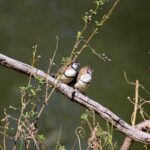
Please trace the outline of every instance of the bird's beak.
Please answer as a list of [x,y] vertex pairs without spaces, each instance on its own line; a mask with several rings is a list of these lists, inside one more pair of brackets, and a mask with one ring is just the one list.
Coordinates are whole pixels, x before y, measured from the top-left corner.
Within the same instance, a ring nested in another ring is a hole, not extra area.
[[81,64],[77,61],[75,61],[77,65],[79,65]]

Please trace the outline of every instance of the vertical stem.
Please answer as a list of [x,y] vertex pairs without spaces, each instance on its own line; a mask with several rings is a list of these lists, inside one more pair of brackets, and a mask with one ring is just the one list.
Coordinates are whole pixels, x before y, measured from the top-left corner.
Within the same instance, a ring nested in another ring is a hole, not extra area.
[[139,85],[139,81],[137,80],[136,79],[135,90],[135,100],[134,109],[132,122],[132,126],[135,126],[137,113],[138,101]]
[[85,40],[85,44],[83,44],[83,45],[79,51],[78,52],[73,59],[73,60],[77,59],[77,58],[81,53],[87,46],[87,45],[91,40],[95,34],[96,34],[99,29],[100,31],[100,26],[101,26],[108,20],[112,13],[115,8],[119,2],[121,0],[116,0],[116,1],[113,5],[111,9],[110,9],[106,15],[104,13],[104,15],[99,23],[99,26],[97,26],[88,38],[89,39]]
[[3,149],[6,150],[6,133],[7,135],[6,131],[7,133],[8,124],[8,120],[7,116],[6,109],[4,109],[4,113],[5,117],[6,121],[5,119],[4,133],[3,145]]

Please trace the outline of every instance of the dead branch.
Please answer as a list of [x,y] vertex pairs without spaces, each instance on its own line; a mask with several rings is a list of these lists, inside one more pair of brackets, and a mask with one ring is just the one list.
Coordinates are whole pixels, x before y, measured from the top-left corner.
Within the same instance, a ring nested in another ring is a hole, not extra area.
[[[135,126],[136,128],[142,131],[145,131],[150,130],[150,120],[145,120],[147,121],[144,121],[140,123]],[[129,150],[129,147],[130,149],[132,142],[133,144],[133,139],[132,139],[128,137],[126,137],[122,145],[120,150]]]
[[125,134],[127,136],[136,141],[138,141],[144,143],[150,144],[150,134],[144,132],[134,127],[132,127],[127,123],[108,109],[99,103],[84,95],[75,89],[57,80],[43,72],[43,71],[26,64],[8,57],[2,54],[0,54],[0,64],[3,66],[20,72],[33,77],[39,77],[43,79],[48,82],[49,85],[53,87],[56,87],[56,91],[57,90],[64,95],[74,102],[78,103],[94,111],[105,120],[112,124],[115,127],[121,132]]

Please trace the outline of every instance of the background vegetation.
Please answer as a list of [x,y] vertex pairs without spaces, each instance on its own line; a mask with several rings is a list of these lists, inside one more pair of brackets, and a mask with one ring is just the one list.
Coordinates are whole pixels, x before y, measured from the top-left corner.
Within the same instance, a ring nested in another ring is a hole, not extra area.
[[[94,70],[94,79],[90,87],[87,92],[88,95],[97,100],[117,114],[126,121],[130,123],[130,118],[133,108],[127,99],[128,96],[133,97],[134,95],[134,87],[128,84],[124,78],[123,71],[126,71],[128,77],[131,81],[135,81],[137,78],[149,91],[149,85],[150,81],[148,68],[150,64],[149,61],[150,56],[148,53],[150,49],[149,40],[150,31],[149,30],[150,22],[148,19],[150,15],[149,11],[150,3],[149,1],[140,2],[134,1],[126,1],[122,0],[107,23],[103,27],[99,34],[91,41],[91,45],[100,52],[105,52],[113,61],[105,63],[97,58],[89,52],[83,53],[79,58],[80,63],[83,65],[89,64]],[[42,56],[39,66],[42,70],[47,70],[48,63],[48,59],[52,54],[56,44],[56,35],[59,35],[59,46],[56,63],[59,65],[62,57],[66,57],[70,52],[75,39],[76,33],[81,27],[83,23],[81,17],[85,14],[83,13],[91,8],[92,0],[87,2],[86,0],[78,1],[72,1],[66,0],[60,1],[46,0],[42,1],[38,0],[23,1],[1,0],[0,3],[1,8],[0,13],[1,22],[0,25],[0,52],[27,63],[31,63],[32,46],[36,44],[38,45],[38,54]],[[48,142],[51,141],[51,148],[55,147],[60,128],[60,124],[62,126],[61,141],[69,150],[75,139],[75,129],[80,123],[80,115],[84,112],[83,108],[69,101],[58,93],[56,93],[43,115],[41,121],[42,125],[41,132],[45,134]],[[6,69],[0,66],[1,74],[0,76],[1,102],[0,108],[1,112],[10,105],[18,107],[20,106],[19,98],[21,94],[18,87],[25,85],[28,81],[28,77]],[[114,139],[119,147],[123,140],[123,136],[115,132]],[[106,8],[111,6],[111,1],[103,9],[100,15],[102,15]],[[142,96],[146,99],[148,99],[148,95],[142,92]],[[102,126],[106,127],[106,123],[100,120]],[[136,144],[133,148],[137,149]],[[1,119],[4,114],[1,113]],[[54,72],[58,69],[55,67]],[[148,111],[148,107],[144,109]]]

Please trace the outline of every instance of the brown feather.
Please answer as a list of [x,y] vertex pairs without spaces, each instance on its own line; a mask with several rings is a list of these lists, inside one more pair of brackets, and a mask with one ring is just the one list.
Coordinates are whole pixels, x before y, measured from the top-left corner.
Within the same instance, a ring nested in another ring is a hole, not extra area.
[[65,68],[65,66],[63,66],[59,68],[57,72],[57,76],[58,75],[62,74]]
[[65,69],[65,66],[62,66],[58,69],[57,74],[58,75],[62,74],[65,70],[66,69],[71,69],[71,66],[69,64]]
[[58,69],[56,77],[60,77],[58,76],[62,75],[60,79],[62,82],[67,84],[71,82],[75,77],[66,77],[64,74],[65,70],[70,70],[71,69],[72,70],[73,69],[71,65],[73,63],[71,63],[66,67],[67,66],[63,66]]
[[85,66],[83,67],[79,70],[79,71],[77,79],[77,81],[80,79],[81,75],[82,75],[86,73],[87,73],[87,71],[89,67],[90,66]]

